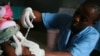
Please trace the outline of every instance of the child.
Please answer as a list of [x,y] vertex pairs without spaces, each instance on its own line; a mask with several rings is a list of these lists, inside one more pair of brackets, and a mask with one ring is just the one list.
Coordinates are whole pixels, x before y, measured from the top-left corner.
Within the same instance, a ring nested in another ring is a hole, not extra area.
[[[35,48],[31,46],[36,45],[37,48],[38,46],[39,45],[35,44],[35,42],[30,41],[25,38],[19,30],[20,30],[18,24],[17,25],[15,21],[13,21],[12,15],[13,17],[13,13],[10,6],[8,2],[8,0],[4,0],[5,1],[7,2],[4,2],[0,0],[1,2],[0,3],[1,4],[0,9],[0,44],[1,50],[0,48],[1,52],[0,55],[11,56],[26,56],[24,55],[29,56],[33,56],[32,50],[31,52],[30,49]],[[34,17],[36,16],[32,15],[33,18],[36,18]]]

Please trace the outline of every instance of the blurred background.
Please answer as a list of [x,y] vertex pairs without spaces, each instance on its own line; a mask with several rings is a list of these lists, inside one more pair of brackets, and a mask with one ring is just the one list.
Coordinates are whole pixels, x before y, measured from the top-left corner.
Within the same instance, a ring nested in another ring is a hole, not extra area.
[[52,12],[50,13],[57,12],[63,12],[64,13],[65,12],[69,14],[72,14],[77,7],[83,2],[86,0],[10,0],[10,3],[14,12],[14,18],[16,19],[21,18],[18,16],[20,16],[23,9],[27,7],[31,7],[35,10],[37,10],[41,12]]

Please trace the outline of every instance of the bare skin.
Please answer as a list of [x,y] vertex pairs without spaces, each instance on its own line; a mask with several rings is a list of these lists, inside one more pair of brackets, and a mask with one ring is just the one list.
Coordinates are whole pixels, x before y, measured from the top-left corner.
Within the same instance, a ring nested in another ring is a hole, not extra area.
[[68,52],[62,52],[58,51],[56,52],[52,52],[46,51],[46,52],[45,56],[73,56]]
[[[11,44],[12,40],[10,40],[5,42],[1,44],[0,44],[2,48],[3,52],[4,51],[3,55],[6,56],[16,56],[14,47],[11,46]],[[35,56],[32,54],[31,53],[27,47],[23,46],[22,47],[22,55],[20,56]]]
[[33,10],[33,12],[36,17],[37,18],[33,20],[36,22],[41,22],[42,20],[42,16],[40,12],[35,10]]
[[[97,19],[98,15],[97,11],[95,10],[97,9],[92,8],[91,5],[86,6],[85,4],[84,7],[81,7],[77,9],[79,10],[77,14],[77,10],[75,13],[73,18],[74,18],[72,23],[72,27],[71,27],[73,31],[77,32],[78,33],[79,32],[86,27],[90,25],[91,26],[92,24],[93,26],[96,21],[94,20]],[[80,27],[79,28],[79,26],[80,26]]]

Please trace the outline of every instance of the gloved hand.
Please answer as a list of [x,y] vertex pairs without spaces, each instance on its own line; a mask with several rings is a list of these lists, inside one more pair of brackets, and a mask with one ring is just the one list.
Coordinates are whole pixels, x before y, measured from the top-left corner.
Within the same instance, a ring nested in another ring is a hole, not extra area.
[[31,17],[32,21],[36,18],[34,14],[33,13],[32,9],[29,7],[27,7],[23,12],[21,19],[22,26],[26,28],[30,27],[31,28],[35,27],[34,26],[31,21],[30,19]]
[[19,41],[15,35],[13,35],[13,38],[15,42],[17,45],[15,48],[15,52],[17,56],[22,55],[22,49],[20,41]]
[[28,47],[30,52],[32,53],[30,54],[34,54],[36,56],[45,56],[45,51],[39,47],[40,46],[36,43],[28,40],[25,40],[21,41],[21,44],[24,46]]

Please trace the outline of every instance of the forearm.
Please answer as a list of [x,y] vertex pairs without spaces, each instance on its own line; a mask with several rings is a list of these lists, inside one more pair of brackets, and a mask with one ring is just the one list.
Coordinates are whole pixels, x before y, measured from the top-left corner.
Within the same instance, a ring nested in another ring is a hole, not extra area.
[[57,51],[57,52],[45,51],[45,56],[72,56],[71,53],[67,52],[61,52]]
[[47,33],[47,47],[50,51],[51,50],[56,46],[58,34],[59,33],[57,29],[50,29],[52,30],[48,30]]
[[42,16],[40,12],[35,10],[33,10],[33,13],[36,17],[36,19],[34,19],[34,22],[41,22],[42,20]]

